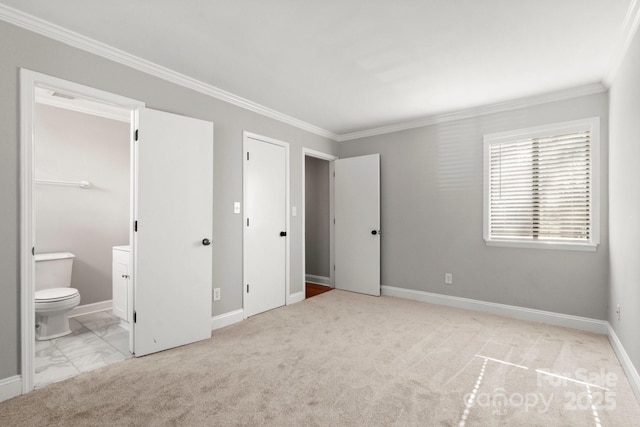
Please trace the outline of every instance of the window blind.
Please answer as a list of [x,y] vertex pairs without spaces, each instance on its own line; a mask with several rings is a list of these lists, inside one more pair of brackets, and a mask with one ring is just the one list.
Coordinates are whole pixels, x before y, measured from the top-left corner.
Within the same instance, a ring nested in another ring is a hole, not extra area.
[[545,137],[493,143],[489,144],[489,239],[495,239],[582,243],[589,242],[592,230],[591,201],[592,176],[591,171],[591,130],[585,130]]

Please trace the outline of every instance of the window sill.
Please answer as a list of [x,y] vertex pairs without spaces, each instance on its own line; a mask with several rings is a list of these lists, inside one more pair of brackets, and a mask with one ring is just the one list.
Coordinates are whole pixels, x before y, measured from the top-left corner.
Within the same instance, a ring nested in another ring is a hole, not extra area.
[[598,244],[592,243],[569,243],[530,241],[499,240],[485,240],[486,246],[508,247],[517,248],[543,249],[554,250],[584,251],[591,252],[596,252]]

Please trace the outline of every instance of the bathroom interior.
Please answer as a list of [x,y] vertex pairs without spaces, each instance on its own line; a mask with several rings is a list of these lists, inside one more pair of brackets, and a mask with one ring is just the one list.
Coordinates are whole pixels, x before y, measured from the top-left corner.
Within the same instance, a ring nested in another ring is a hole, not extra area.
[[33,189],[35,233],[35,309],[36,313],[35,374],[35,387],[39,388],[93,369],[131,357],[128,322],[132,292],[128,273],[130,206],[130,112],[80,99],[52,90],[37,88],[34,121],[35,180]]

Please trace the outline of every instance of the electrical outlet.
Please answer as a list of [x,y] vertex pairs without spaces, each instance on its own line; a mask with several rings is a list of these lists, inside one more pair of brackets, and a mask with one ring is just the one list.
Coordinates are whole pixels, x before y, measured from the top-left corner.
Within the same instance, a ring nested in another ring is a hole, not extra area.
[[452,273],[445,273],[445,284],[452,284],[453,282],[453,277]]
[[617,316],[617,320],[620,320],[621,316],[621,313],[620,306],[618,303],[616,311]]
[[234,213],[240,213],[240,202],[234,202]]
[[216,301],[220,300],[221,297],[220,292],[220,288],[214,288],[213,293],[213,300]]

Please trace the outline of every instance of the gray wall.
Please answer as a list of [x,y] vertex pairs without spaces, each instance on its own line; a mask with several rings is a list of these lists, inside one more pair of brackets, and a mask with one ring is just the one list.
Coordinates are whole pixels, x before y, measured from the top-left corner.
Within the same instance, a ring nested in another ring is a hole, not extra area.
[[[20,372],[20,333],[19,314],[20,298],[19,255],[20,198],[19,171],[19,69],[22,67],[145,102],[148,107],[215,122],[214,167],[213,270],[213,286],[221,288],[222,299],[213,303],[213,315],[222,314],[242,307],[242,214],[233,214],[233,202],[242,200],[242,131],[246,130],[290,143],[291,190],[291,205],[300,208],[302,199],[302,147],[332,154],[337,154],[336,144],[327,139],[143,73],[0,21],[0,123],[1,142],[0,147],[0,225],[0,317],[0,380],[14,375]],[[292,293],[302,291],[302,223],[300,215],[291,218],[291,255],[290,272]]]
[[[610,278],[609,321],[623,345],[636,369],[640,371],[640,336],[637,329],[640,324],[640,127],[640,34],[636,34],[617,76],[610,90],[610,233]],[[619,303],[621,310],[621,316],[619,321],[615,309]]]
[[[340,158],[376,153],[381,153],[382,284],[397,287],[469,298],[598,319],[607,319],[608,269],[607,166],[608,102],[606,93],[578,98],[367,138],[341,143],[339,152]],[[483,238],[483,134],[584,118],[601,116],[602,191],[601,208],[601,243],[596,252],[586,252],[496,247],[486,247]],[[444,285],[445,272],[453,273],[453,285]]]
[[78,182],[84,180],[90,181],[93,186],[89,189],[74,187],[36,184],[34,193],[36,253],[69,251],[75,254],[71,286],[79,290],[82,305],[89,304],[112,299],[112,246],[129,244],[129,226],[130,124],[122,122],[36,103],[35,116],[35,179]]
[[326,277],[330,277],[330,210],[329,161],[307,156],[305,156],[305,232],[306,246],[305,250],[306,266],[306,274]]

